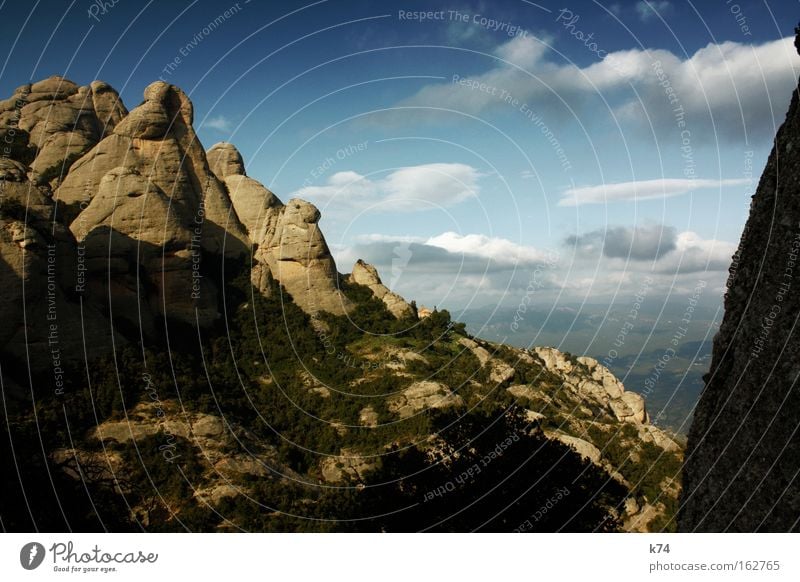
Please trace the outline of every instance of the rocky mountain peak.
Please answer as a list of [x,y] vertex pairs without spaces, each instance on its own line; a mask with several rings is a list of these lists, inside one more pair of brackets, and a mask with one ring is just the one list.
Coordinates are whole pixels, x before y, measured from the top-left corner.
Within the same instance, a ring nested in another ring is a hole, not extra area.
[[[322,213],[311,203],[300,199],[291,199],[286,205],[279,208],[274,220],[274,228],[266,228],[255,257],[258,262],[268,267],[272,276],[281,283],[300,307],[309,313],[324,311],[339,315],[346,313],[352,308],[352,302],[339,290],[337,268],[326,241],[318,225]],[[263,272],[254,271],[254,282],[260,289],[267,286]]]
[[243,159],[237,148],[232,144],[228,142],[219,142],[213,146],[207,151],[207,155],[210,167],[212,171],[220,180],[224,180],[227,176],[245,176],[246,174]]
[[55,76],[18,87],[10,98],[0,102],[0,131],[13,145],[12,158],[25,165],[28,174],[35,183],[57,186],[66,174],[72,163],[115,129],[117,125],[128,113],[116,92],[106,83],[96,81],[87,86],[80,86],[62,76]]
[[349,279],[354,283],[368,287],[372,292],[375,297],[383,301],[389,310],[395,317],[399,319],[407,317],[416,318],[417,314],[414,308],[399,295],[392,292],[383,284],[376,268],[360,259],[358,259],[355,264]]

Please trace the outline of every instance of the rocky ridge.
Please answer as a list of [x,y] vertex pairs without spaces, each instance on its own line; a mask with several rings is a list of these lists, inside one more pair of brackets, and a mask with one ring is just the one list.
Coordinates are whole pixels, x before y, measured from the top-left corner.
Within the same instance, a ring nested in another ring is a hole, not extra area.
[[[285,203],[246,173],[242,157],[233,145],[222,142],[205,151],[193,131],[193,104],[181,89],[160,81],[145,88],[143,103],[128,113],[113,90],[99,80],[84,88],[58,76],[20,88],[0,109],[0,132],[9,144],[0,160],[0,264],[7,290],[0,301],[0,313],[6,323],[0,335],[3,358],[23,359],[30,348],[42,352],[29,360],[53,363],[51,305],[56,305],[57,333],[65,345],[57,361],[95,359],[130,342],[159,345],[175,322],[212,334],[224,308],[222,293],[235,273],[248,276],[255,292],[274,300],[277,282],[282,306],[300,307],[317,343],[346,316],[358,316],[358,300],[346,292],[348,286],[362,286],[396,326],[412,322],[429,330],[437,345],[413,335],[395,338],[377,333],[317,355],[335,358],[337,368],[360,367],[358,376],[336,369],[344,384],[320,381],[304,362],[290,373],[256,360],[224,377],[226,390],[242,382],[250,409],[254,394],[268,401],[279,391],[316,410],[336,445],[314,462],[282,456],[279,444],[262,445],[254,434],[220,414],[185,409],[183,400],[168,397],[157,405],[141,401],[140,387],[123,399],[121,386],[112,386],[122,403],[79,438],[84,444],[56,450],[52,456],[69,475],[95,474],[124,495],[129,492],[114,476],[135,468],[130,448],[169,434],[185,443],[185,458],[196,480],[189,503],[178,496],[169,503],[148,498],[168,521],[202,507],[217,509],[242,502],[268,485],[258,482],[277,472],[279,483],[311,482],[335,488],[363,482],[380,464],[375,460],[399,442],[435,454],[438,435],[414,433],[434,411],[465,414],[487,402],[523,408],[531,433],[563,445],[631,493],[628,501],[608,510],[632,531],[657,526],[668,514],[667,507],[677,494],[665,475],[662,496],[641,488],[629,466],[662,457],[673,462],[680,458],[680,448],[667,433],[650,424],[643,400],[592,358],[574,358],[553,348],[518,350],[473,338],[444,321],[440,311],[423,314],[384,285],[374,267],[358,260],[349,276],[341,276],[319,226],[320,212],[313,204],[296,198]],[[349,397],[364,397],[354,418],[345,418],[350,405],[335,406]],[[132,517],[151,523],[150,508],[134,504]],[[201,365],[209,375],[207,358],[227,351],[213,341]],[[195,393],[207,409],[217,394]],[[92,399],[97,386],[85,387]],[[394,429],[402,422],[413,428]]]

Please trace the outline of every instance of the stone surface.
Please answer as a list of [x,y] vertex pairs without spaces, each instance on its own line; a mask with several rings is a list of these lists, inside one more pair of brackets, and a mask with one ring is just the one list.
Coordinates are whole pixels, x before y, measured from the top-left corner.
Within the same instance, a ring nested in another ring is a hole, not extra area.
[[[35,183],[57,185],[70,169],[71,164],[111,132],[127,113],[117,93],[105,83],[97,81],[88,86],[81,87],[63,77],[56,76],[18,88],[12,97],[0,103],[0,126],[11,126],[27,135],[27,142],[33,149],[28,153],[17,151],[16,156],[29,157],[30,177]],[[20,132],[20,139],[16,145],[22,147]]]
[[209,149],[207,154],[211,170],[224,183],[236,213],[247,232],[251,243],[258,245],[263,241],[268,231],[274,235],[282,203],[274,194],[260,183],[246,175],[242,157],[234,145],[222,141]]
[[472,339],[466,338],[462,338],[459,343],[471,351],[483,366],[489,368],[489,381],[495,386],[505,384],[513,379],[515,375],[515,371],[513,367],[507,363],[491,355],[488,350]]
[[295,303],[308,313],[325,311],[338,315],[346,314],[352,307],[352,302],[338,289],[338,274],[336,265],[318,225],[320,213],[314,205],[299,199],[293,199],[280,208],[274,232],[267,231],[255,254],[255,260],[262,267],[253,269],[253,285],[262,290],[268,287],[268,273],[284,287]]
[[387,308],[393,316],[399,319],[406,318],[416,318],[417,316],[412,306],[404,300],[401,296],[390,291],[382,282],[375,267],[359,259],[354,266],[350,278],[351,282],[368,287],[376,298],[384,302]]
[[[210,170],[205,152],[199,142],[192,126],[193,108],[189,98],[178,88],[158,80],[144,90],[145,101],[126,116],[114,127],[112,132],[73,164],[69,173],[56,191],[56,198],[67,207],[65,211],[67,220],[73,222],[76,216],[99,191],[101,182],[107,173],[121,167],[137,172],[147,184],[156,187],[166,196],[175,212],[188,221],[184,226],[193,230],[199,229],[202,250],[218,256],[243,259],[249,251],[250,243],[234,211],[225,187]],[[132,238],[137,239],[136,232],[126,232]]]
[[438,382],[425,380],[416,382],[388,401],[388,409],[403,418],[407,418],[427,408],[445,408],[463,405],[463,399],[443,384]]
[[[88,297],[115,320],[124,320],[151,338],[163,316],[193,325],[210,327],[219,317],[214,279],[221,279],[225,260],[245,261],[251,246],[228,197],[226,187],[213,175],[192,127],[193,109],[190,100],[179,88],[160,81],[146,87],[143,103],[128,114],[115,107],[116,93],[105,83],[95,82],[89,88],[65,89],[66,94],[83,97],[103,126],[95,132],[100,141],[74,162],[55,192],[62,220],[67,222],[85,256]],[[32,142],[40,138],[43,131],[37,126],[30,128]],[[66,139],[63,132],[50,133],[48,139]],[[31,105],[48,103],[40,100]]]
[[[80,306],[74,298],[79,266],[78,250],[71,232],[53,219],[55,208],[47,186],[38,186],[21,176],[19,182],[0,181],[0,280],[3,284],[3,291],[0,295],[0,316],[4,324],[0,327],[0,350],[23,361],[54,363],[53,352],[59,362],[84,359],[84,341],[88,353],[94,356],[108,353],[111,337],[109,322],[92,305],[84,305],[83,319]],[[58,389],[55,385],[47,389]]]
[[359,421],[361,425],[373,428],[378,426],[378,415],[372,406],[367,406],[360,411],[359,416]]
[[800,482],[797,477],[800,466],[800,395],[800,329],[797,325],[800,307],[797,261],[800,239],[800,100],[795,90],[784,125],[779,130],[750,207],[750,215],[730,269],[724,319],[714,340],[711,365],[689,432],[678,526],[681,531],[787,532],[800,530]]
[[556,440],[570,447],[583,457],[598,465],[602,465],[602,455],[600,450],[593,444],[583,439],[566,434],[560,431],[543,431],[549,439]]
[[366,458],[355,451],[350,449],[342,449],[339,456],[325,457],[320,463],[320,471],[323,478],[326,482],[333,483],[338,483],[348,479],[358,481],[362,481],[365,474],[375,466],[375,458]]
[[191,324],[210,326],[218,317],[216,289],[208,280],[197,276],[202,257],[199,238],[191,227],[192,220],[183,206],[171,204],[168,196],[155,184],[131,167],[119,167],[108,170],[98,185],[98,191],[70,227],[84,250],[87,270],[89,296],[99,305],[108,301],[108,309],[115,319],[123,319],[135,326],[141,325],[147,335],[154,333],[153,325],[157,318],[164,315]]

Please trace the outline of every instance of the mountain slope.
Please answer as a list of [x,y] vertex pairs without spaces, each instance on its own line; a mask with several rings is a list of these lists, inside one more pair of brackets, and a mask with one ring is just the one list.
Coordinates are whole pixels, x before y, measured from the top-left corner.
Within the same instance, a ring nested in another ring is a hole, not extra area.
[[[32,164],[55,151],[22,139],[3,162],[8,188],[37,193],[38,199],[17,195],[0,216],[6,284],[14,291],[0,306],[0,314],[19,329],[26,327],[18,305],[50,288],[65,303],[56,316],[63,328],[77,316],[66,338],[74,357],[59,363],[61,388],[55,392],[52,360],[44,353],[17,365],[36,334],[6,333],[0,358],[10,439],[0,451],[4,469],[29,458],[20,474],[6,469],[0,516],[6,528],[151,530],[412,531],[642,531],[672,527],[682,450],[669,434],[650,424],[644,401],[591,358],[577,358],[551,348],[517,349],[471,337],[445,310],[422,314],[383,285],[375,268],[359,260],[350,275],[340,274],[318,225],[320,212],[305,200],[282,201],[246,174],[240,153],[229,143],[202,150],[192,127],[192,103],[180,89],[159,81],[146,88],[144,102],[130,112],[94,104],[94,116],[105,124],[80,149],[61,149],[63,174],[43,184]],[[35,237],[45,220],[53,224],[59,260],[52,263]],[[83,96],[90,91],[58,78],[47,83],[51,103],[62,100],[61,85]],[[10,124],[0,129],[10,136],[19,128]],[[29,506],[23,491],[38,502]]]

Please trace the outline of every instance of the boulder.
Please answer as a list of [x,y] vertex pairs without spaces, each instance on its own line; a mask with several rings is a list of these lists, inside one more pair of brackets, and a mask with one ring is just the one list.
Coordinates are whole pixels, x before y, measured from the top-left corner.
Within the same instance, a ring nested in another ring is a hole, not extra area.
[[388,401],[388,409],[403,418],[407,418],[427,408],[445,408],[464,405],[463,399],[443,384],[438,382],[425,380],[416,382]]

